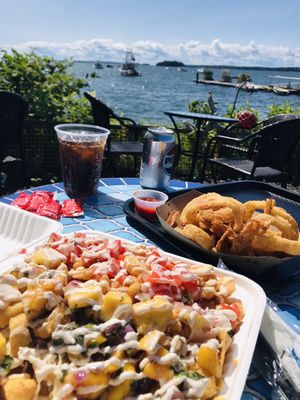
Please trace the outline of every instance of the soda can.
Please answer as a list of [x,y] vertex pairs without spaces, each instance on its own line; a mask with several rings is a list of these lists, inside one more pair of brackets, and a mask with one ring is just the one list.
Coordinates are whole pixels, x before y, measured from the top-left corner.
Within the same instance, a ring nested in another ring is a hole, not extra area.
[[176,149],[174,131],[163,127],[157,128],[149,128],[146,133],[144,139],[143,152],[140,173],[140,183],[142,187],[156,189],[161,189],[165,188],[169,185]]

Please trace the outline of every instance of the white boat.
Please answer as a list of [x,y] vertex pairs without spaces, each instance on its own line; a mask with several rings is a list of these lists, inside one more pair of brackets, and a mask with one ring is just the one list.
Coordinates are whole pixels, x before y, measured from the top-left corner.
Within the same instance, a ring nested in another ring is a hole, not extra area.
[[135,58],[132,52],[130,50],[126,52],[125,56],[125,60],[123,64],[121,66],[119,70],[121,75],[124,76],[132,77],[141,76],[141,73],[135,69]]
[[275,83],[272,85],[272,89],[274,93],[281,95],[300,95],[300,77],[275,75],[276,76],[267,76],[270,78],[275,79],[280,82],[280,80],[286,81],[282,83]]
[[279,86],[274,86],[273,88],[273,92],[280,95],[288,95],[290,94],[290,90],[288,88]]

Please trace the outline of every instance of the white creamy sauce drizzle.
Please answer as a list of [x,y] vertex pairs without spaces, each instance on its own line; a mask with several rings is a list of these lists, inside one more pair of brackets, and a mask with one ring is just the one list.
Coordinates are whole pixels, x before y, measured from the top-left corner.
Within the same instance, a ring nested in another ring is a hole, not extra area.
[[208,341],[200,345],[202,346],[199,347],[207,347],[217,351],[220,348],[220,344],[218,340],[216,339],[209,339]]
[[129,276],[125,278],[124,283],[123,281],[124,286],[129,286],[135,282],[136,280],[133,276]]
[[82,387],[78,387],[77,390],[77,394],[80,396],[92,394],[96,392],[100,391],[106,387],[106,385],[90,385],[92,386]]
[[5,283],[3,284],[8,284],[14,286],[16,286],[18,281],[16,277],[14,275],[10,274],[4,274],[0,276],[0,284]]
[[65,398],[65,397],[73,392],[73,386],[70,384],[65,384],[59,389],[57,393],[53,399],[54,400],[61,400]]
[[117,351],[124,351],[130,349],[137,349],[139,348],[139,344],[138,341],[134,340],[130,340],[130,341],[123,343],[119,344],[116,348]]
[[111,264],[111,260],[104,262],[98,262],[91,265],[90,267],[94,267],[95,269],[95,274],[98,274],[103,275],[108,274],[108,273],[110,269]]
[[27,287],[32,281],[32,279],[24,277],[21,277],[23,278],[19,278],[16,282],[17,287],[18,285],[18,289],[27,288]]
[[113,386],[117,386],[124,382],[124,381],[131,380],[138,380],[144,378],[145,378],[145,376],[142,372],[138,373],[133,371],[125,371],[127,372],[122,372],[117,378],[113,379],[110,380],[110,384]]
[[180,385],[186,378],[185,376],[178,376],[180,377],[176,377],[163,384],[160,389],[157,390],[154,394],[154,398],[156,397],[160,397],[164,396],[169,388],[176,387]]
[[203,378],[198,380],[194,380],[189,378],[186,378],[185,385],[188,389],[187,390],[187,396],[190,398],[201,398],[203,395],[205,390],[208,383],[208,379],[207,378]]
[[132,314],[132,305],[130,304],[121,304],[123,305],[119,305],[115,310],[112,317],[115,318],[125,320],[130,319],[130,318]]
[[[137,303],[138,307],[135,308],[134,311],[136,315],[142,315],[149,312],[152,308],[153,307],[153,303],[148,302],[147,304]],[[168,302],[164,302],[160,304],[156,303],[155,304],[155,308],[160,311],[165,311],[172,310],[173,308],[172,304]],[[166,296],[163,297],[167,298]]]
[[136,332],[128,332],[127,334],[126,332],[125,339],[124,337],[125,341],[130,341],[134,340],[136,341],[138,337],[138,336]]

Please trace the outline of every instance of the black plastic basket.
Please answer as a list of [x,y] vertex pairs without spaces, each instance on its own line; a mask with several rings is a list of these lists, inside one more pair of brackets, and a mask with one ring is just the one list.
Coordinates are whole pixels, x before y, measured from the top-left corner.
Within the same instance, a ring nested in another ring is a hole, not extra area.
[[[204,249],[193,242],[185,238],[164,223],[164,221],[148,221],[135,212],[134,207],[133,199],[130,199],[125,202],[123,207],[125,212],[130,218],[129,223],[136,222],[135,227],[140,230],[148,237],[149,237],[164,250],[192,259],[217,265],[218,260],[221,258],[228,267],[240,273],[251,276],[257,276],[263,274],[267,274],[272,267],[272,274],[274,269],[280,267],[282,275],[282,268],[286,268],[286,274],[289,275],[300,271],[300,257],[288,257],[284,258],[276,257],[249,257],[215,253]],[[293,216],[300,226],[300,195],[294,192],[291,192],[273,185],[255,181],[239,181],[237,182],[202,186],[196,190],[200,193],[216,192],[228,196],[235,198],[241,202],[245,202],[251,200],[264,200],[267,198],[275,198],[277,206],[282,207]],[[169,193],[169,200],[192,190],[188,189]]]

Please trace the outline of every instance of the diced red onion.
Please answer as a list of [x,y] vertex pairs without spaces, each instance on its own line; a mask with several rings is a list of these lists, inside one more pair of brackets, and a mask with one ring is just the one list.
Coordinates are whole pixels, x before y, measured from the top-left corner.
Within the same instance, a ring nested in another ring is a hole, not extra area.
[[76,371],[74,375],[75,377],[76,383],[79,384],[85,380],[87,375],[88,374],[84,371],[77,371],[77,373]]
[[135,332],[131,325],[126,325],[124,329],[125,334],[132,332]]

